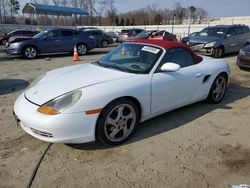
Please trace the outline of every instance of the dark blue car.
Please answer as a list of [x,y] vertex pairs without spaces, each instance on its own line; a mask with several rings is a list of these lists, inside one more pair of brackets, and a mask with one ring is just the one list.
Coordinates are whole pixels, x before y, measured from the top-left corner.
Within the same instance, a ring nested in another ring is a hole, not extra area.
[[84,55],[90,50],[96,47],[96,43],[95,38],[86,34],[77,31],[73,29],[51,29],[40,33],[36,35],[29,40],[18,42],[11,43],[5,50],[7,54],[11,55],[22,56],[29,59],[35,59],[38,55],[43,54],[57,53],[70,52],[74,52],[74,46],[76,46],[79,55]]

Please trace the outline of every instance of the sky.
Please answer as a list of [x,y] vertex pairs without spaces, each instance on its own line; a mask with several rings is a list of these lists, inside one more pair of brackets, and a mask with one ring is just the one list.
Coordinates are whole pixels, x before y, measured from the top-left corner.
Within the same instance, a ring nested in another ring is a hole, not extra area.
[[[184,7],[191,6],[199,7],[204,9],[208,11],[209,17],[218,17],[239,16],[250,16],[250,0],[114,0],[119,13],[146,7],[148,4],[152,4],[155,3],[159,5],[159,8],[167,8],[171,9],[173,8],[175,3],[178,2]],[[20,0],[21,10],[25,4],[25,3],[30,2],[32,1],[30,0]]]

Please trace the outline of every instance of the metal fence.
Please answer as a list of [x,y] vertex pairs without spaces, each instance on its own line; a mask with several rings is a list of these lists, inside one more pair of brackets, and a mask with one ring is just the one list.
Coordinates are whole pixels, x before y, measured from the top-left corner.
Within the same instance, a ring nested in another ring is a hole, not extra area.
[[[131,26],[95,26],[107,32],[108,31],[118,32],[122,30],[122,29],[135,28],[141,28],[147,30],[165,30],[171,33],[175,34],[180,38],[189,34],[193,32],[199,31],[203,29],[208,26],[216,25],[216,23],[211,23],[207,24],[195,24],[187,25],[189,24],[183,25],[151,25]],[[73,28],[88,27],[86,26],[54,26],[34,25],[29,25],[9,24],[0,24],[0,31],[8,32],[17,29],[29,29],[33,30],[37,29],[40,30],[44,30],[57,27],[66,28]]]

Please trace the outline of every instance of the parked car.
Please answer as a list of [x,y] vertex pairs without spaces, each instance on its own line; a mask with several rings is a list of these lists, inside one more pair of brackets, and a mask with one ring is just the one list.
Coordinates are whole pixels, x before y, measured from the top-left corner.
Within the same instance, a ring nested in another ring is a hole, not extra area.
[[133,42],[128,42],[120,45],[100,59],[92,63],[86,63],[58,69],[50,71],[39,77],[32,86],[19,96],[14,105],[14,113],[18,123],[27,133],[37,138],[48,142],[65,143],[82,143],[97,140],[107,144],[116,145],[125,142],[135,130],[137,123],[142,122],[159,115],[177,108],[206,99],[212,103],[219,103],[224,97],[229,80],[230,73],[229,66],[224,59],[215,59],[199,56],[192,52],[186,44],[174,41],[138,39]]
[[249,70],[250,66],[250,45],[249,45],[245,47],[239,51],[239,55],[237,56],[237,60],[236,64],[241,68],[248,68]]
[[4,35],[0,36],[0,40],[3,45],[6,45],[8,41],[11,37],[15,37],[19,36],[21,37],[23,36],[30,37],[30,38],[39,33],[39,31],[34,30],[18,29],[20,30],[15,30],[10,32],[6,34],[2,34]]
[[8,40],[8,38],[7,33],[0,31],[0,44],[5,45]]
[[188,42],[190,37],[196,36],[200,33],[198,32],[194,32],[188,35],[189,36],[182,37],[181,41],[185,43],[187,43]]
[[188,39],[187,43],[191,48],[193,50],[202,53],[202,54],[207,55],[213,56],[218,58],[223,57],[224,53],[225,54],[236,52],[239,52],[240,49],[250,43],[250,31],[248,26],[244,25],[216,25],[218,26],[214,26],[208,27],[199,32],[198,36],[193,36]]
[[122,43],[128,40],[129,38],[137,36],[137,35],[143,31],[146,31],[143,29],[139,29],[135,28],[133,29],[125,29],[121,30],[120,34],[119,32],[119,37],[117,41],[118,42]]
[[113,40],[113,42],[117,42],[119,37],[119,33],[118,32],[114,32],[110,31],[105,33],[110,36],[111,36],[111,37]]
[[134,37],[132,37],[126,40],[129,41],[136,39],[140,39],[141,37],[141,39],[158,40],[164,40],[173,41],[177,41],[176,36],[176,35],[170,33],[164,30],[150,30],[146,31],[143,31],[136,36]]
[[84,33],[88,35],[90,35],[94,37],[96,41],[96,44],[97,46],[105,48],[109,46],[108,45],[113,43],[113,39],[103,31],[99,29],[86,29],[82,31]]
[[5,50],[7,54],[11,55],[22,56],[26,58],[31,59],[35,58],[41,54],[56,53],[69,52],[73,52],[75,46],[77,47],[78,55],[82,55],[86,54],[89,50],[91,50],[96,47],[95,38],[87,35],[76,30],[72,29],[51,29],[40,33],[34,36],[32,39],[20,42],[12,43]]

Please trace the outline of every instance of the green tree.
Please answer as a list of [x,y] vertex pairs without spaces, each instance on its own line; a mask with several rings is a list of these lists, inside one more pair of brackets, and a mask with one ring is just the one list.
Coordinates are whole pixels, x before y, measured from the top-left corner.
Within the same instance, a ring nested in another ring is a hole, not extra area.
[[124,18],[121,18],[121,20],[120,25],[123,26],[124,26],[125,23]]
[[129,26],[130,24],[130,19],[128,17],[126,20],[126,26]]
[[191,14],[191,18],[193,21],[194,24],[194,21],[196,9],[194,6],[190,6],[189,9]]
[[161,24],[163,19],[161,15],[162,14],[157,14],[154,18],[154,20],[155,24],[160,25]]
[[119,23],[119,18],[117,16],[115,19],[115,25],[117,26],[121,25]]

